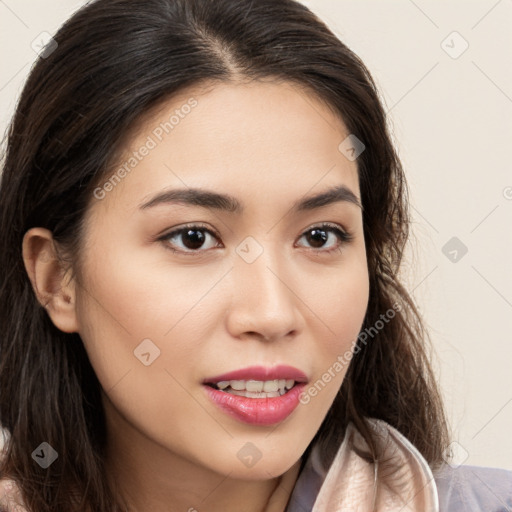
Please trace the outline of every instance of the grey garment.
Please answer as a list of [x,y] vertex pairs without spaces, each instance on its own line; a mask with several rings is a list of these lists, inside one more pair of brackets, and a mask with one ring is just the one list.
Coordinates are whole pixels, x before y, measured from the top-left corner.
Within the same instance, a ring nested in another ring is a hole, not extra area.
[[[445,465],[433,473],[439,497],[439,512],[512,512],[512,471],[502,469],[472,466],[465,466],[453,467]],[[286,512],[311,512],[315,501],[325,477],[319,470],[317,455],[314,449],[300,474],[293,491]]]
[[439,512],[512,512],[512,471],[502,469],[464,465],[454,468],[447,465],[440,470],[433,473],[435,478],[439,497]]
[[310,466],[309,459],[298,478],[291,495],[285,512],[311,512],[313,508],[314,502],[318,494],[322,484],[323,478]]

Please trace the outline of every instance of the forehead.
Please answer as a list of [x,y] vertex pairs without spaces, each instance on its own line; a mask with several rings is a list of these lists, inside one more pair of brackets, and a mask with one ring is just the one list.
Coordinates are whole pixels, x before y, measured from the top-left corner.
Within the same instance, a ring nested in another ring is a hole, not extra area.
[[116,179],[103,203],[115,200],[138,206],[156,192],[168,187],[191,188],[205,188],[250,196],[268,192],[287,200],[292,196],[302,196],[316,186],[346,184],[357,196],[358,192],[357,163],[346,158],[339,146],[349,134],[341,118],[312,94],[295,84],[284,82],[257,81],[246,84],[234,83],[219,83],[188,89],[161,103],[146,114],[125,138],[124,151],[103,183],[121,169],[122,179]]

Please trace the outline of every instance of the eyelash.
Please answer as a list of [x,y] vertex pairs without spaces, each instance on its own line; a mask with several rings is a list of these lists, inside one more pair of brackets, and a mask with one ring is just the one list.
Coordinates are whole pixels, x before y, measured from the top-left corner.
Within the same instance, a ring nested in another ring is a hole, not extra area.
[[[328,223],[323,223],[321,224],[312,226],[302,233],[300,237],[301,238],[311,231],[317,229],[334,232],[339,240],[339,244],[332,248],[326,250],[318,249],[317,251],[313,248],[309,249],[312,251],[324,254],[330,254],[336,251],[341,252],[341,248],[346,244],[350,243],[353,239],[353,234],[345,230],[334,224]],[[184,251],[173,248],[167,241],[175,236],[190,230],[204,231],[218,239],[218,235],[210,229],[205,226],[198,224],[191,224],[172,231],[156,239],[164,243],[164,247],[174,253],[178,253],[190,256],[195,256],[205,252],[210,249],[202,250],[190,250]]]

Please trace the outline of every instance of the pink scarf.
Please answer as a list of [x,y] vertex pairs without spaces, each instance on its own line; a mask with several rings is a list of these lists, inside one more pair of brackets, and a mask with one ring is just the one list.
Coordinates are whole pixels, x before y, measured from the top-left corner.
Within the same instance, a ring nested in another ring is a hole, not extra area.
[[[323,480],[311,512],[439,512],[437,488],[430,467],[418,450],[398,431],[382,420],[369,419],[382,454],[381,462],[374,464],[368,463],[350,449],[349,441],[362,450],[369,451],[367,443],[351,422],[347,427],[345,437],[331,465],[326,473],[320,462],[317,451],[312,449],[309,471],[314,470]],[[298,498],[300,504],[300,491]]]

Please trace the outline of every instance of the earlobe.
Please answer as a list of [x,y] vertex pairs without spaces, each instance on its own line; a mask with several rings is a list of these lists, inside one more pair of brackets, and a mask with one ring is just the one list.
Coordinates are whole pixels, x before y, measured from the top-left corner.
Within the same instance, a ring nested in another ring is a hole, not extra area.
[[37,299],[46,310],[55,326],[63,332],[78,332],[78,324],[76,312],[76,284],[74,279],[70,278],[70,269],[66,270],[58,257],[55,243],[53,239],[52,232],[44,228],[37,227],[29,229],[24,235],[22,247],[22,252],[25,268]]

